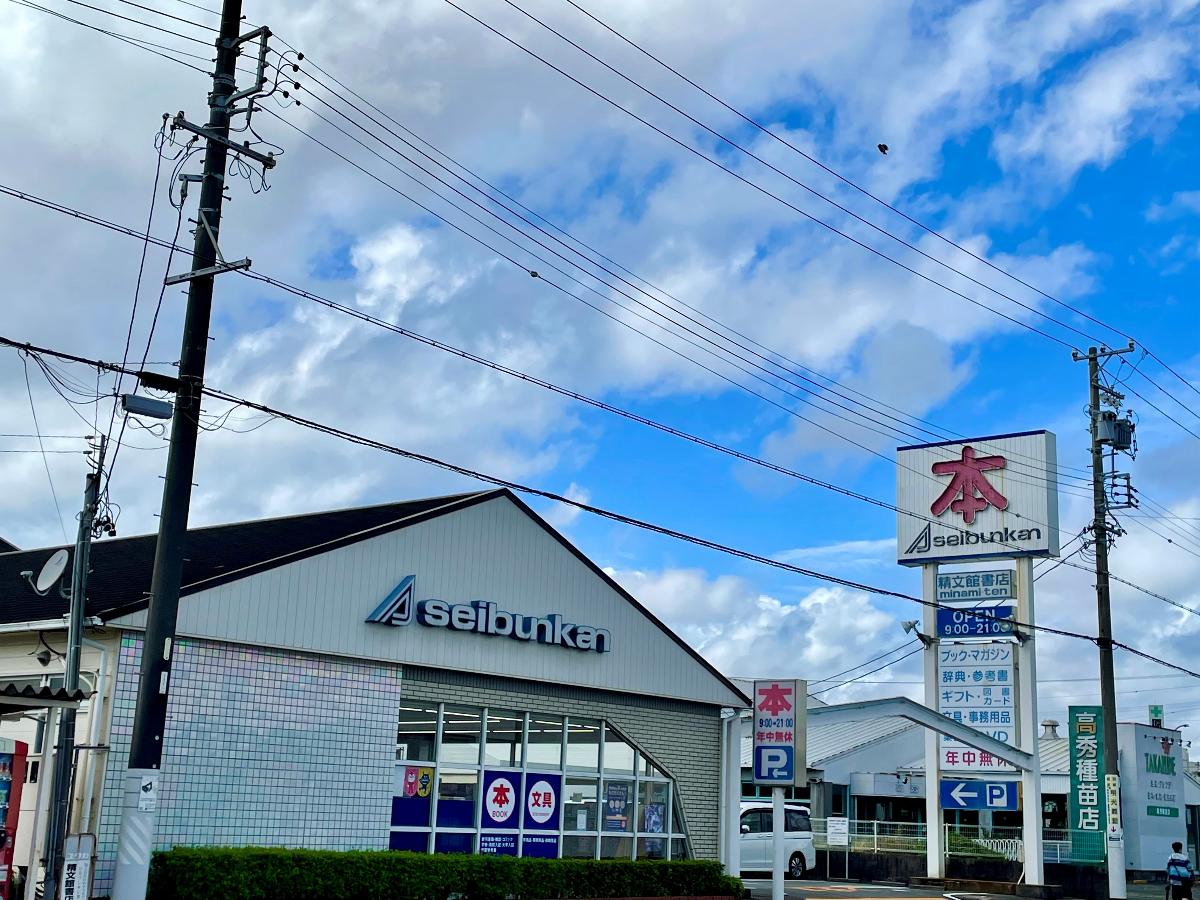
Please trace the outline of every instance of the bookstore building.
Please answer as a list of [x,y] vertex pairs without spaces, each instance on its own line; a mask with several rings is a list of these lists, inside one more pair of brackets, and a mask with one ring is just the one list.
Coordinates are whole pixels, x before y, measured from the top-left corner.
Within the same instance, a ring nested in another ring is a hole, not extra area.
[[[737,821],[740,744],[737,719],[748,698],[510,491],[491,491],[195,529],[189,532],[157,815],[157,845],[244,845],[604,858],[721,858],[732,840],[723,823]],[[94,896],[108,895],[113,875],[155,537],[102,540],[93,545],[83,672],[89,696],[79,721],[77,753],[71,831],[97,834]],[[64,645],[66,602],[55,590],[40,597],[22,573],[39,570],[56,548],[0,553],[0,682],[39,687],[61,684],[60,648]],[[52,758],[46,723],[28,715],[0,724],[0,735],[30,743],[30,769],[13,863],[26,867],[40,858]]]

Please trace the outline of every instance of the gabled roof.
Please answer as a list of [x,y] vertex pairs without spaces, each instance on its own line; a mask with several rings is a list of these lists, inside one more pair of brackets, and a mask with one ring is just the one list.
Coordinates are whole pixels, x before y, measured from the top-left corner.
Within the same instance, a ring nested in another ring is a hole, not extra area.
[[[826,764],[850,752],[916,728],[913,723],[898,717],[886,717],[853,722],[822,722],[820,717],[810,717],[807,726],[807,766],[811,769],[820,769]],[[752,765],[753,734],[744,727],[742,736],[741,757],[741,766],[746,769]]]
[[16,552],[20,549],[14,544],[0,536],[0,553]]
[[[192,529],[187,532],[181,595],[193,594],[499,498],[506,498],[713,676],[740,701],[749,706],[746,695],[598,566],[507,488],[465,494]],[[157,535],[97,541],[91,548],[91,566],[85,615],[107,621],[147,609]],[[0,623],[33,621],[63,618],[69,606],[56,589],[39,597],[20,574],[24,571],[37,572],[58,547],[11,553],[0,553]]]
[[[188,594],[277,565],[290,562],[497,496],[500,491],[486,491],[411,501],[190,529],[186,537],[182,595]],[[144,535],[93,542],[91,550],[91,566],[85,615],[106,619],[147,608],[157,535]],[[24,571],[37,572],[59,546],[0,554],[0,623],[32,621],[60,618],[68,613],[68,603],[56,589],[39,597],[20,574]]]

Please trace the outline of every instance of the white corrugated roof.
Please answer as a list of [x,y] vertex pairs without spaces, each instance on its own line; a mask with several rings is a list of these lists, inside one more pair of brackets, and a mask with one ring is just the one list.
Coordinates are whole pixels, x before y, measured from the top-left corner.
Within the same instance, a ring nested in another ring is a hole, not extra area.
[[[842,722],[825,725],[818,719],[809,719],[807,737],[807,764],[809,768],[821,768],[824,763],[879,740],[893,736],[916,726],[907,720],[898,716],[852,722]],[[752,766],[752,748],[753,738],[748,729],[743,729],[741,756],[741,767]]]

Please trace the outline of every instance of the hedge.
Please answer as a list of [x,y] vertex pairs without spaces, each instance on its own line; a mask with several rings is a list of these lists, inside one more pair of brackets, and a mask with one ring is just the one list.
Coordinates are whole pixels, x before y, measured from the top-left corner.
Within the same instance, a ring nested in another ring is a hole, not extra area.
[[438,855],[385,851],[328,851],[251,848],[179,848],[154,854],[147,900],[397,900],[445,900],[452,896],[466,900],[571,900],[575,898],[652,897],[742,897],[741,880],[723,875],[720,863],[705,861],[554,860],[476,855]]

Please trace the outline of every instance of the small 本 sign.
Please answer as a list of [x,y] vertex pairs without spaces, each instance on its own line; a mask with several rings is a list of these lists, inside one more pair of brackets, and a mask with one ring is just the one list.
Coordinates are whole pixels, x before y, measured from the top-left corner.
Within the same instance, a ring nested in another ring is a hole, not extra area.
[[790,680],[762,680],[753,682],[754,713],[753,726],[753,779],[755,784],[781,786],[807,784],[806,750],[806,710],[807,706],[806,681]]

